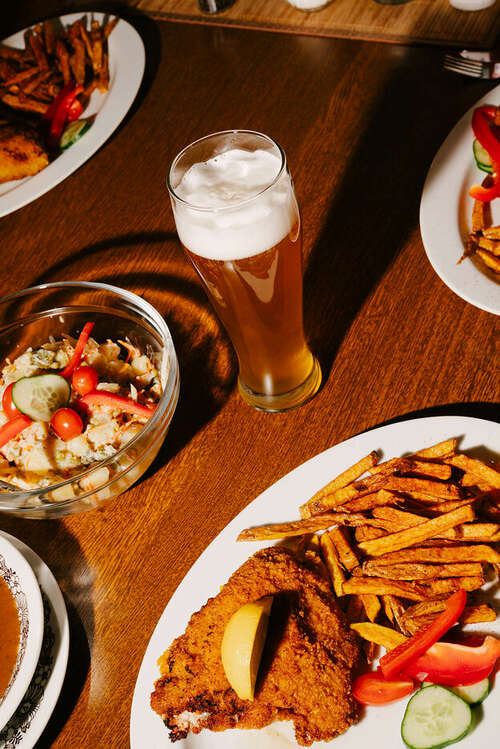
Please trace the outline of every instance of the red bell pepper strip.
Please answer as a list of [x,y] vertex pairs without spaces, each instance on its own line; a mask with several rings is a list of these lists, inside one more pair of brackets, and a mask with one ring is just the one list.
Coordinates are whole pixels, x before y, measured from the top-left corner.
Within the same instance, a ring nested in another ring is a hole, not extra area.
[[70,378],[74,370],[79,364],[82,358],[87,341],[94,326],[94,322],[89,322],[84,325],[77,342],[72,356],[69,362],[63,370],[59,374],[63,377]]
[[106,406],[124,411],[136,415],[150,417],[156,408],[137,403],[132,399],[102,390],[95,390],[81,397],[79,403],[89,406],[97,405],[98,406]]
[[486,636],[480,646],[473,647],[460,644],[445,642],[438,642],[405,669],[405,676],[446,686],[470,685],[479,682],[490,675],[500,655],[500,640],[491,636]]
[[473,113],[472,122],[472,128],[475,136],[483,147],[490,155],[494,160],[500,160],[500,142],[490,127],[490,121],[494,121],[496,116],[496,107],[487,105],[475,109]]
[[408,667],[421,656],[445,634],[458,620],[465,606],[466,600],[466,591],[461,589],[448,598],[446,605],[446,609],[427,627],[421,629],[412,637],[384,655],[380,660],[379,667],[384,677],[389,680],[407,671]]
[[414,691],[415,687],[413,679],[402,677],[396,680],[386,681],[381,674],[377,672],[370,672],[357,677],[354,683],[352,693],[356,700],[362,704],[367,705],[376,705],[387,704],[410,694]]
[[61,103],[69,93],[74,89],[74,85],[71,83],[64,87],[52,102],[48,108],[42,116],[42,120],[52,120],[57,110]]
[[73,104],[79,94],[83,92],[83,85],[76,86],[72,86],[69,90],[63,89],[64,94],[58,102],[52,113],[46,118],[50,120],[49,134],[48,139],[50,147],[58,147],[62,132],[67,121],[70,108]]
[[[485,187],[481,185],[473,185],[469,191],[469,195],[475,200],[479,200],[483,202],[490,202],[500,196],[499,186],[498,188],[495,184],[491,187]],[[493,168],[497,173],[498,168],[493,161]]]
[[2,447],[19,434],[33,422],[28,416],[21,414],[21,415],[11,419],[0,427],[0,448]]
[[496,113],[496,107],[487,105],[475,109],[472,118],[472,127],[475,137],[484,149],[487,151],[491,158],[494,184],[490,187],[485,187],[478,185],[471,186],[469,193],[472,198],[486,202],[488,202],[500,196],[500,142],[490,127],[490,122],[495,119]]

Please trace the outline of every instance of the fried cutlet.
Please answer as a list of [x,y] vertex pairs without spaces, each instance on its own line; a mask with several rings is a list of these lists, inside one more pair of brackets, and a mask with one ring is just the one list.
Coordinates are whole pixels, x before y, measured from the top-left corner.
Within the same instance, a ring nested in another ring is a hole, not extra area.
[[41,143],[35,128],[28,124],[0,119],[0,183],[19,179],[36,174],[47,166],[49,162],[49,158]]
[[[293,721],[297,743],[307,746],[314,741],[331,739],[351,726],[357,719],[356,703],[351,693],[353,668],[358,664],[359,652],[355,637],[348,627],[319,565],[311,558],[299,562],[292,552],[283,548],[273,547],[258,552],[238,569],[215,597],[210,599],[203,608],[192,616],[184,634],[177,638],[159,660],[161,675],[151,696],[151,706],[162,718],[169,729],[171,740],[185,738],[189,732],[197,733],[203,728],[219,731],[231,728],[261,728],[275,721]],[[225,626],[235,611],[243,605],[269,595],[274,596],[266,642],[261,662],[254,701],[240,700],[227,681],[221,659],[221,644]]]

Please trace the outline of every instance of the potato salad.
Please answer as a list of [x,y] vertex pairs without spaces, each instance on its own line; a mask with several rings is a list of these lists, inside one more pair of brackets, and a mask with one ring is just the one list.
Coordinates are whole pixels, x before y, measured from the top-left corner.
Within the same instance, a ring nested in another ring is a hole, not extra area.
[[[97,342],[90,335],[94,324],[90,321],[83,328],[78,341],[66,335],[59,340],[51,339],[36,348],[30,348],[12,361],[6,360],[1,372],[0,393],[3,402],[0,414],[0,478],[24,490],[46,487],[77,475],[93,464],[113,455],[141,430],[153,413],[161,394],[160,376],[151,357],[140,351],[127,340]],[[80,483],[84,489],[93,490],[93,486],[84,487],[84,476]]]

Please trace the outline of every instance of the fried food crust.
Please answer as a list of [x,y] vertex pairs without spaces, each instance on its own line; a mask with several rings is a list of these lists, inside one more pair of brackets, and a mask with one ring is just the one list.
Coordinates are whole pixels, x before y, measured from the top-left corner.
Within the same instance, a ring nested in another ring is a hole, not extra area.
[[36,174],[48,165],[49,159],[34,128],[17,122],[8,122],[0,120],[0,183],[19,179]]
[[[169,729],[171,740],[185,738],[190,731],[197,733],[204,727],[216,731],[232,728],[261,728],[275,721],[293,721],[297,743],[306,746],[318,740],[328,740],[343,732],[357,720],[357,704],[351,694],[352,672],[358,661],[359,649],[354,635],[348,628],[326,580],[312,554],[301,563],[286,549],[274,547],[258,552],[240,567],[223,587],[218,595],[192,616],[184,634],[175,640],[159,661],[161,676],[151,697],[151,706],[163,719]],[[253,701],[240,700],[230,686],[223,669],[220,653],[225,626],[234,612],[242,605],[271,594],[274,599],[267,639]]]

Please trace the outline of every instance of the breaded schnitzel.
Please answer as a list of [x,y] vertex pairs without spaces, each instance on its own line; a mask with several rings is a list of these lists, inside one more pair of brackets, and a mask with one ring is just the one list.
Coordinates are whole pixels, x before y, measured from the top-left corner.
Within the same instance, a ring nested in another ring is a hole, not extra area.
[[[184,634],[176,639],[159,660],[161,675],[151,696],[151,706],[162,718],[169,729],[172,741],[186,737],[190,730],[197,734],[203,727],[218,731],[230,728],[261,728],[275,721],[293,721],[297,743],[307,746],[314,741],[328,740],[350,727],[357,719],[356,703],[351,694],[352,670],[358,661],[359,651],[354,635],[348,628],[332,594],[329,582],[323,575],[314,555],[300,562],[292,552],[283,548],[273,547],[256,553],[235,572],[216,597],[210,599],[203,608],[192,616]],[[267,639],[262,658],[254,701],[240,700],[227,681],[221,659],[221,643],[225,627],[233,613],[243,605],[267,595],[274,595]]]
[[48,165],[49,159],[47,154],[34,127],[15,121],[0,119],[0,183],[19,179],[36,174]]

